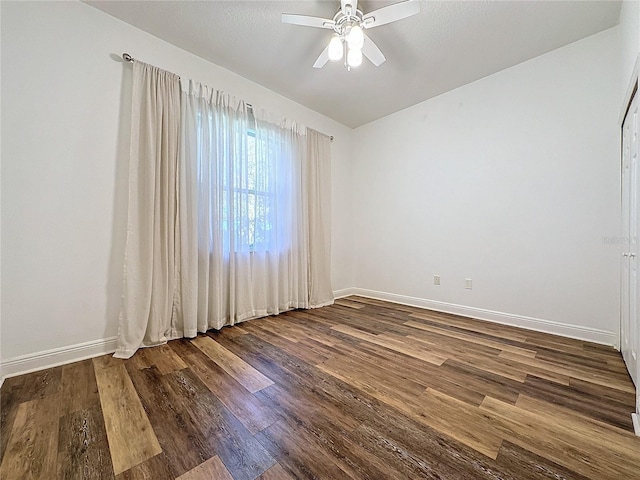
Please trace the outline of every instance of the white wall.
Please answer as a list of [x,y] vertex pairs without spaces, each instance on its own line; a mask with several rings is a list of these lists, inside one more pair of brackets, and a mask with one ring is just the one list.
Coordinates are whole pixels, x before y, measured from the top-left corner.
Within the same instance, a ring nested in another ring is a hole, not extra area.
[[[615,27],[354,130],[354,196],[356,283],[361,292],[585,338],[615,343],[619,324],[619,246],[614,242],[619,233],[619,136],[618,121],[620,90],[619,33]],[[466,277],[473,279],[473,290],[463,288]],[[433,274],[441,275],[441,287],[433,286]]]
[[351,231],[351,172],[349,160],[351,130],[275,93],[79,2],[1,2],[2,14],[2,230],[2,360],[116,336],[127,209],[126,190],[130,112],[131,66],[117,59],[125,51],[142,60],[225,91],[336,137],[332,147],[333,217],[333,285],[336,290],[353,285]]
[[[621,40],[621,54],[622,80],[621,84],[623,97],[627,94],[627,90],[630,82],[634,66],[640,53],[640,1],[636,0],[627,0],[622,3],[619,21]],[[620,101],[626,103],[627,98],[624,98]]]

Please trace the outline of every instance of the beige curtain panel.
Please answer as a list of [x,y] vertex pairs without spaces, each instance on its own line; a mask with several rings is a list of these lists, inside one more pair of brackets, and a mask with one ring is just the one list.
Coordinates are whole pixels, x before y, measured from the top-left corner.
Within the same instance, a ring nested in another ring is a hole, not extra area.
[[136,61],[134,72],[128,231],[126,250],[123,300],[116,357],[129,358],[138,348],[164,343],[172,338],[195,337],[197,333],[296,308],[315,308],[333,303],[330,274],[330,140],[324,135],[271,114],[250,108],[243,102],[191,81],[183,82],[182,90],[177,76]]
[[133,69],[132,118],[129,176],[129,200],[123,288],[123,302],[119,322],[117,357],[130,358],[139,346],[150,346],[160,344],[175,336],[172,327],[173,308],[177,287],[176,261],[180,255],[176,238],[177,230],[176,199],[181,115],[180,114],[181,98],[180,81],[178,76],[140,62],[134,62]]

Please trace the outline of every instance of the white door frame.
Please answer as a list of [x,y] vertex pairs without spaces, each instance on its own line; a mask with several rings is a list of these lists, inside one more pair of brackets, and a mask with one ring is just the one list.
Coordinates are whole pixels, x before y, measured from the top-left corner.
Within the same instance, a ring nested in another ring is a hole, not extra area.
[[[638,55],[629,84],[626,91],[619,119],[619,125],[621,134],[620,143],[622,146],[622,128],[627,111],[633,98],[633,94],[640,95],[640,85],[639,81],[640,65],[640,55]],[[632,416],[634,428],[636,435],[640,436],[640,380],[636,389],[636,409]],[[622,309],[618,334],[618,346],[620,346],[620,331],[622,324]],[[640,372],[640,355],[637,356],[636,372]],[[635,340],[640,343],[640,338]]]
[[638,322],[638,278],[637,274],[638,260],[637,256],[638,198],[637,190],[640,183],[638,176],[638,160],[636,151],[635,128],[638,97],[634,96],[630,109],[626,115],[622,130],[622,162],[621,166],[622,178],[621,191],[622,195],[620,244],[621,282],[621,299],[620,314],[621,318],[620,333],[620,350],[625,363],[634,383],[638,384],[637,358],[638,342],[635,341]]

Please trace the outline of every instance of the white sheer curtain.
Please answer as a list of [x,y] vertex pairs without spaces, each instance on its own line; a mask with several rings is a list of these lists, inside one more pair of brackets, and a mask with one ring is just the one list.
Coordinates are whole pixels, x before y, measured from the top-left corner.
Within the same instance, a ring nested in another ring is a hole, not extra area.
[[318,179],[317,174],[329,174],[329,150],[318,146],[330,140],[314,132],[312,145],[308,145],[309,129],[249,109],[243,102],[189,81],[183,94],[183,151],[187,157],[197,160],[190,184],[198,186],[194,196],[198,214],[197,222],[197,272],[190,270],[192,277],[190,284],[197,284],[197,330],[202,331],[296,308],[316,307],[333,302],[329,279],[329,205],[328,178]]
[[184,82],[181,100],[176,101],[176,76],[171,77],[171,125],[166,118],[170,109],[156,107],[166,95],[160,86],[167,73],[135,62],[134,67],[134,95],[131,157],[129,223],[125,268],[125,286],[116,357],[128,358],[141,346],[152,346],[181,336],[194,337],[199,332],[296,308],[313,308],[333,303],[330,276],[330,145],[327,137],[305,127],[249,108],[243,102],[190,81]]

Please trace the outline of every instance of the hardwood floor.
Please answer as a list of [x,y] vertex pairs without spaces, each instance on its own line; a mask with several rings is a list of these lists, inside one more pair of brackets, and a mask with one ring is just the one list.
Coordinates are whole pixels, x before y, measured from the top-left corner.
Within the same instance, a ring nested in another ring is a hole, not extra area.
[[0,477],[4,479],[249,479],[418,479],[640,479],[640,437],[634,437],[630,414],[634,408],[634,390],[619,353],[609,347],[358,297],[349,297],[322,309],[289,312],[154,348],[140,350],[127,362],[105,356],[5,380],[1,390]]

